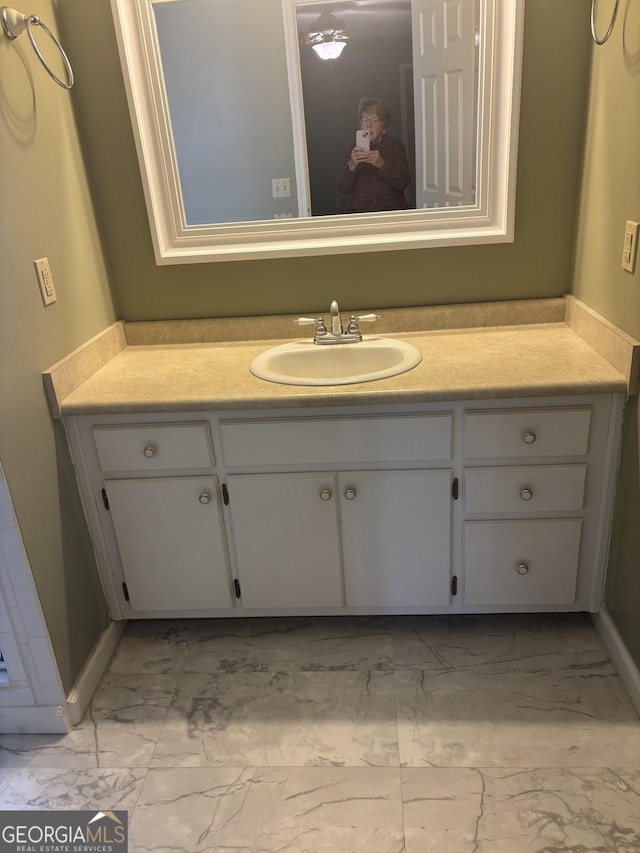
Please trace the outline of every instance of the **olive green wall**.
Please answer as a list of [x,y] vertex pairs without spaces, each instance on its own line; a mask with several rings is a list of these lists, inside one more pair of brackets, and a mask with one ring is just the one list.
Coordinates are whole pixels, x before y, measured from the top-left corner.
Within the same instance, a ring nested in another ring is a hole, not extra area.
[[[113,321],[114,309],[87,182],[69,93],[57,86],[42,69],[25,35],[12,43],[0,33],[0,184],[0,454],[64,686],[68,691],[107,622],[107,612],[62,430],[50,420],[42,385],[41,372]],[[32,260],[48,256],[59,298],[56,303],[44,309]],[[52,30],[58,29],[51,0],[30,0],[29,11],[40,16]]]
[[515,243],[489,246],[400,251],[312,258],[197,264],[159,267],[155,265],[108,0],[60,0],[60,12],[66,44],[79,78],[74,90],[100,222],[113,271],[113,281],[120,317],[132,320],[320,311],[335,297],[345,309],[555,296],[567,293],[570,283],[575,212],[582,145],[590,50],[588,26],[590,0],[531,0],[526,5],[524,70]]
[[[640,267],[632,275],[621,268],[624,226],[627,219],[640,221],[640,6],[632,0],[622,0],[613,34],[605,45],[594,48],[591,91],[586,136],[584,176],[582,180],[575,254],[574,294],[635,338],[640,339]],[[636,663],[640,667],[640,467],[638,399],[634,398],[628,408],[625,423],[606,596],[606,603],[615,624]]]

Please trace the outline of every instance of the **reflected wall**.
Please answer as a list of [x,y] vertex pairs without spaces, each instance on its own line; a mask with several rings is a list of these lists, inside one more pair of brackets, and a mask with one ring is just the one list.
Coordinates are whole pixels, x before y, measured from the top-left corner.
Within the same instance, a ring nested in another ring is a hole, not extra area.
[[[293,137],[280,0],[185,0],[181,2],[155,3],[154,11],[186,221],[187,225],[267,219],[289,212],[296,195]],[[273,199],[272,179],[290,177],[292,196],[288,199]]]

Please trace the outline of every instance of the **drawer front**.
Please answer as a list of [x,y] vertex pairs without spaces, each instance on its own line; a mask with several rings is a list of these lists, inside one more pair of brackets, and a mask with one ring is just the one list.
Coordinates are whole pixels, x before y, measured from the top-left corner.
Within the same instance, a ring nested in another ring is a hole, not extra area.
[[591,413],[590,406],[570,409],[517,410],[503,411],[466,411],[464,417],[464,457],[469,458],[488,458],[584,455],[587,451]]
[[140,471],[188,469],[209,469],[215,463],[208,423],[191,424],[118,426],[94,427],[93,434],[101,469],[106,472],[121,471]]
[[583,508],[587,465],[550,466],[541,466],[484,468],[466,469],[464,473],[464,503],[466,513],[513,513],[579,511]]
[[375,417],[262,420],[248,422],[230,421],[221,423],[224,459],[228,466],[347,464],[395,462],[423,462],[427,460],[449,460],[452,454],[452,413],[443,414]]
[[582,522],[579,518],[562,520],[486,522],[464,522],[464,601],[470,605],[513,605],[570,604],[575,601],[575,596]]

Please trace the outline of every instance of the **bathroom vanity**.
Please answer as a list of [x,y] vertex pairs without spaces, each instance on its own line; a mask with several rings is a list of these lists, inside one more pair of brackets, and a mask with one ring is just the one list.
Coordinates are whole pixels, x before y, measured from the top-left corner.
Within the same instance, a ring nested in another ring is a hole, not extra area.
[[[543,300],[550,321],[492,324],[499,306],[477,326],[432,329],[433,316],[421,317],[427,329],[399,333],[423,351],[422,364],[404,374],[374,382],[315,388],[283,386],[250,375],[250,360],[278,340],[188,340],[213,334],[163,324],[162,341],[154,324],[118,324],[45,374],[54,414],[64,421],[108,602],[114,619],[315,613],[419,613],[575,610],[598,611],[602,600],[623,409],[628,393],[635,393],[638,345],[572,300]],[[391,318],[406,327],[407,316]]]

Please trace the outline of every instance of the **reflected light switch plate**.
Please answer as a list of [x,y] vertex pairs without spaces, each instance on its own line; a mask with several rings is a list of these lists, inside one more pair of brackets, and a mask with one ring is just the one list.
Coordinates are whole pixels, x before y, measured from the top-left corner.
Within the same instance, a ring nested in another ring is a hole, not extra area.
[[277,178],[272,180],[272,194],[273,198],[287,198],[291,196],[290,183],[290,178]]

